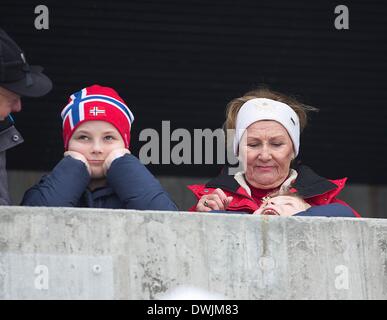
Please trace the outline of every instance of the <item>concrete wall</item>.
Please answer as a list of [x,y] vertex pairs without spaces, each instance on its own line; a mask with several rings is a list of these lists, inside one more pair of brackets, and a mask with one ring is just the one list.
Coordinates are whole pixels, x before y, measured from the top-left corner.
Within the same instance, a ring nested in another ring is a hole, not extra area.
[[[387,186],[357,185],[347,185],[340,195],[340,198],[348,203],[360,213],[362,217],[383,218],[387,218]],[[186,187],[189,184],[204,183],[210,179],[203,177],[199,178],[185,177],[160,176],[158,178],[165,189],[169,192],[176,203],[181,210],[188,210],[191,206],[195,204],[195,198]],[[19,205],[25,191],[37,182],[44,173],[31,171],[9,171],[9,185],[11,196],[13,200],[13,204]]]
[[180,285],[192,286],[233,299],[387,299],[387,220],[379,219],[268,217],[244,215],[118,210],[55,208],[0,207],[0,299],[153,299]]

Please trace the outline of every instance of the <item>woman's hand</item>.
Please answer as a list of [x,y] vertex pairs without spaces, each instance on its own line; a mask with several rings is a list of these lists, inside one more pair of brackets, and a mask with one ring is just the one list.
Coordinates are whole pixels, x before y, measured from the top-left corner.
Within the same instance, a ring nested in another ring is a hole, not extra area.
[[89,173],[91,176],[91,169],[89,164],[87,160],[81,153],[74,151],[67,151],[64,153],[64,157],[69,156],[70,156],[75,159],[82,161],[86,166]]
[[198,202],[198,203],[196,207],[196,211],[203,212],[208,212],[214,210],[227,210],[227,209],[233,198],[232,196],[226,196],[226,195],[220,188],[216,188],[212,193],[207,195],[203,195]]
[[110,153],[106,158],[103,164],[104,175],[106,176],[109,169],[111,165],[114,160],[125,155],[126,154],[130,154],[130,152],[128,149],[124,148],[118,148],[120,149],[115,149],[112,151]]

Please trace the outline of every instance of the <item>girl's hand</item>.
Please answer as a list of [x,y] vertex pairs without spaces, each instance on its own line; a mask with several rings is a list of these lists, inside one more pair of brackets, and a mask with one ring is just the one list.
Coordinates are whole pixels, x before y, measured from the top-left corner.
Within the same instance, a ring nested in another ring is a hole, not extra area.
[[67,151],[64,153],[64,157],[69,156],[70,156],[75,159],[82,161],[86,166],[89,173],[91,176],[91,169],[87,160],[81,153],[74,151]]
[[120,148],[112,151],[110,153],[106,158],[103,164],[104,175],[106,176],[108,171],[110,167],[112,162],[116,159],[125,155],[126,154],[130,154],[130,152],[128,149],[124,148]]
[[212,193],[207,195],[203,195],[199,201],[196,207],[196,211],[204,212],[208,212],[214,210],[227,210],[227,209],[233,198],[232,196],[226,196],[226,194],[220,188],[216,188]]

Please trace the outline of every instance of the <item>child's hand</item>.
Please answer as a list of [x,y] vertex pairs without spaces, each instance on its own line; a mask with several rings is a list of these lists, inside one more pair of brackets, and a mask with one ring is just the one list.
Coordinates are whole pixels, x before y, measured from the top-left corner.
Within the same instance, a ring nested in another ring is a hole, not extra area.
[[75,159],[82,161],[86,166],[89,173],[91,176],[91,169],[87,160],[81,153],[74,151],[67,151],[64,153],[64,157],[69,156],[70,156]]
[[105,176],[106,176],[107,172],[108,171],[110,167],[112,162],[116,159],[125,155],[126,154],[130,154],[130,152],[128,149],[124,148],[119,148],[121,149],[116,149],[110,152],[110,153],[106,158],[103,164],[103,168]]

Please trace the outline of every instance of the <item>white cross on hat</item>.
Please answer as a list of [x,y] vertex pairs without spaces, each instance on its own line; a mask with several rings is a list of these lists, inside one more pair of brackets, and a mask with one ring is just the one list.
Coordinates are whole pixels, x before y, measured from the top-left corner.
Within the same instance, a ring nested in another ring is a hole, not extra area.
[[91,115],[96,116],[100,114],[105,114],[105,109],[98,109],[98,107],[93,107],[95,108],[90,109],[90,111],[89,111]]

